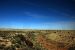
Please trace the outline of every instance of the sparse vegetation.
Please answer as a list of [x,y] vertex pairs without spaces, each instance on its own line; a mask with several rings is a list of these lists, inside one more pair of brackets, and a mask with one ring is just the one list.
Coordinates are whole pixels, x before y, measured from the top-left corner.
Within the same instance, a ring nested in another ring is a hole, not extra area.
[[[73,49],[75,48],[75,35],[74,37],[75,33],[74,35],[75,32],[73,31],[55,31],[57,30],[53,31],[54,30],[51,31],[47,30],[49,31],[45,30],[47,31],[43,30],[34,30],[30,31],[0,31],[0,50],[52,50],[52,48],[55,50],[66,50],[74,48]],[[68,40],[68,44],[67,42]]]

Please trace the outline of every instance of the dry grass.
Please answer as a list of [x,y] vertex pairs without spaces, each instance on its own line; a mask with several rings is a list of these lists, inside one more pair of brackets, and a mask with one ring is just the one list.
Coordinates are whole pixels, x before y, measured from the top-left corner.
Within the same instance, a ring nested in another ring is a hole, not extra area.
[[44,36],[40,35],[38,36],[37,37],[37,42],[41,44],[42,46],[43,47],[49,50],[68,50],[68,48],[57,47],[57,45],[55,44],[53,44],[47,41]]
[[[70,31],[68,30],[68,31],[64,31],[64,30],[60,31],[60,30],[57,31],[57,30],[39,30],[37,31],[37,30],[33,30],[33,31],[0,31],[0,40],[1,40],[0,42],[1,44],[5,44],[6,46],[8,46],[7,48],[10,46],[10,50],[12,49],[13,50],[12,48],[14,47],[16,50],[23,50],[24,49],[24,50],[45,50],[46,49],[46,50],[68,50],[69,47],[70,46],[73,44],[75,46],[74,44],[75,44],[75,34],[74,33],[75,33],[75,31]],[[24,43],[23,41],[21,41],[20,37],[16,35],[19,35],[21,34],[24,35],[24,37],[26,37],[26,39],[30,40],[34,44],[34,49],[32,48],[32,49],[29,49],[29,47],[27,47],[26,43]],[[13,44],[14,44],[13,46],[10,46],[10,44],[12,45]],[[19,42],[22,42],[21,44]],[[18,45],[18,48],[17,48],[17,45]],[[4,40],[3,38],[5,38]],[[8,41],[6,39],[8,39]],[[4,50],[6,50],[6,48]],[[2,37],[4,37],[2,38]],[[1,42],[1,41],[3,41]],[[8,42],[6,43],[6,42]],[[8,44],[8,43],[10,43]],[[66,44],[66,43],[68,43]],[[39,45],[39,44],[41,44]],[[64,45],[65,44],[65,46]],[[2,40],[1,39],[2,39]],[[37,42],[36,42],[37,41]],[[61,43],[62,42],[62,43]],[[65,43],[64,42],[65,42]],[[12,43],[12,44],[11,43]],[[17,44],[16,44],[17,43]],[[63,43],[64,43],[64,44]],[[16,46],[16,47],[15,47]]]

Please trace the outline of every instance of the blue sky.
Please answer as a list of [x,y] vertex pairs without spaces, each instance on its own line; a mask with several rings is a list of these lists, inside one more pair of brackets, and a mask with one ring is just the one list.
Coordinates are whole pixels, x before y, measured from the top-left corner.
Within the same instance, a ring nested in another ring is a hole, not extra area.
[[72,30],[70,29],[74,30],[75,30],[75,0],[0,0],[0,28],[13,28],[28,29],[64,29],[62,30],[66,29],[69,30],[67,29]]

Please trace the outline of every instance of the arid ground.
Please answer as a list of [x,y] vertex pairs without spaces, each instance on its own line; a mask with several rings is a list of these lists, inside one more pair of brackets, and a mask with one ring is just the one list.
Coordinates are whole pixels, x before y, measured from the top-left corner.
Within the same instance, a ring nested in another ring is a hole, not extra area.
[[0,50],[75,50],[75,30],[20,30],[12,29],[14,30],[10,29],[12,30],[8,29],[10,30],[5,30],[1,29],[0,32]]

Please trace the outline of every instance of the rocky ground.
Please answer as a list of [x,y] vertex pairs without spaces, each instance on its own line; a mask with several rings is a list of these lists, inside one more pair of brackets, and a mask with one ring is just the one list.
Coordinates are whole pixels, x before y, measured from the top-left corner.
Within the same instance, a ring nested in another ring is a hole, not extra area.
[[27,31],[22,30],[24,31],[22,31],[18,30],[20,31],[15,30],[17,31],[13,31],[7,30],[8,31],[2,30],[0,32],[0,50],[75,50],[75,31],[73,30],[61,30],[63,31],[59,30],[33,30],[29,31],[31,30]]

